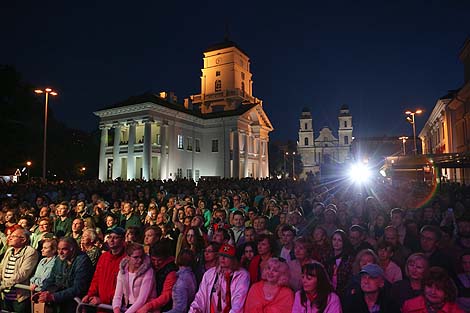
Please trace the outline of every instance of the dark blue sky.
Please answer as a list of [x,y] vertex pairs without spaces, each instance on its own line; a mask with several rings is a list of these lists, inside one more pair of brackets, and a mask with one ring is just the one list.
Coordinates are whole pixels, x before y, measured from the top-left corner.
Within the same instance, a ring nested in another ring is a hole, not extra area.
[[58,89],[61,96],[50,103],[58,118],[69,126],[90,130],[97,127],[98,120],[91,112],[132,96],[148,91],[175,91],[181,101],[190,95],[199,93],[203,49],[223,40],[226,21],[230,29],[230,36],[250,57],[254,83],[254,95],[264,100],[264,108],[275,128],[271,139],[297,139],[298,120],[303,106],[311,107],[316,129],[325,125],[337,128],[337,112],[342,104],[347,104],[352,111],[355,137],[410,134],[412,130],[403,113],[406,108],[425,108],[426,114],[416,120],[419,131],[438,98],[446,94],[447,90],[459,88],[463,81],[463,67],[457,56],[470,30],[470,1],[457,0],[437,1],[332,1],[315,4],[295,1],[276,4],[272,1],[231,2],[167,1],[81,1],[28,1],[15,4],[0,4],[0,33],[1,37],[0,63],[14,65],[27,81],[41,87],[49,85]]

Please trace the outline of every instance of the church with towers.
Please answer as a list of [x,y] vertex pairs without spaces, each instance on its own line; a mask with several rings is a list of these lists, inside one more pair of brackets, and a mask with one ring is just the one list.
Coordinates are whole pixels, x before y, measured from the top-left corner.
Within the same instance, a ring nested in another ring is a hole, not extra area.
[[269,176],[268,150],[269,134],[274,129],[263,108],[263,101],[253,95],[253,83],[249,56],[231,40],[227,40],[209,47],[204,51],[200,93],[189,96],[181,103],[173,92],[148,93],[131,97],[123,101],[104,108],[93,113],[100,118],[99,125],[101,132],[99,166],[99,177],[101,181],[120,179],[124,180],[141,179],[145,180],[186,178],[197,180],[202,177],[212,177],[241,178],[246,177],[263,178]]
[[353,131],[352,116],[347,106],[343,105],[340,109],[338,117],[338,129],[336,134],[328,127],[324,127],[315,133],[312,115],[308,108],[304,108],[299,119],[299,131],[298,136],[297,151],[301,157],[303,165],[303,171],[300,177],[305,177],[309,174],[318,174],[321,170],[322,166],[344,163],[351,159],[351,146],[353,139]]

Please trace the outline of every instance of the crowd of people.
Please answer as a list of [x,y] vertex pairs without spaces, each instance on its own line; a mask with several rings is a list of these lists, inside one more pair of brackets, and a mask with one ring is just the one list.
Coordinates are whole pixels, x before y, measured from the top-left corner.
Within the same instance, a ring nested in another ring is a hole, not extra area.
[[[341,183],[321,184],[310,181],[282,179],[218,179],[162,181],[85,181],[29,182],[22,184],[0,184],[1,203],[0,220],[0,285],[2,309],[12,312],[30,312],[32,303],[38,303],[55,312],[75,312],[77,305],[73,298],[79,297],[89,312],[107,312],[93,307],[106,303],[115,312],[192,312],[196,313],[347,312],[355,313],[402,312],[437,313],[470,312],[470,189],[463,185],[447,183],[437,187],[416,183],[405,183],[397,186],[378,182],[364,187]],[[14,287],[19,284],[30,286],[30,290]]]

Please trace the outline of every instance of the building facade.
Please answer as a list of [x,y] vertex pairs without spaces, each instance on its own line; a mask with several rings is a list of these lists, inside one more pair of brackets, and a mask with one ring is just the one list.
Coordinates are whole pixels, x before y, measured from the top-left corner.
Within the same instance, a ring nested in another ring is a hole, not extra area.
[[171,179],[187,177],[197,180],[201,177],[249,177],[260,178],[269,176],[268,151],[269,134],[273,129],[270,121],[263,109],[263,101],[254,97],[252,89],[253,84],[249,57],[234,42],[226,40],[225,42],[209,47],[204,53],[201,81],[201,93],[188,97],[181,105],[173,93],[147,94],[134,97],[93,113],[100,118],[101,138],[100,142],[99,179],[103,181],[120,178],[124,180],[141,179]]
[[353,139],[353,131],[352,116],[347,106],[343,105],[340,110],[338,117],[338,125],[337,136],[336,138],[331,129],[325,126],[316,135],[314,129],[313,120],[311,112],[305,108],[301,113],[298,137],[297,150],[301,157],[303,165],[303,170],[301,176],[304,177],[309,173],[315,174],[319,173],[322,165],[328,165],[338,163],[343,163],[351,158],[351,146]]
[[438,169],[438,176],[449,180],[468,184],[470,181],[470,39],[467,39],[459,55],[460,60],[464,65],[464,83],[460,89],[451,91],[445,96],[439,99],[419,135],[422,142],[422,147],[423,153],[429,155]]

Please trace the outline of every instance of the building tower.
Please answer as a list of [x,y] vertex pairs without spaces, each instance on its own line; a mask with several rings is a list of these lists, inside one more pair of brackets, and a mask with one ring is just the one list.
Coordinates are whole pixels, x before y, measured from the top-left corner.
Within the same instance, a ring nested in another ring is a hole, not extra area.
[[340,112],[338,118],[339,123],[338,134],[338,158],[341,163],[349,159],[350,159],[351,146],[353,138],[352,131],[353,133],[352,116],[347,105],[344,105],[340,108]]
[[309,109],[305,107],[302,111],[301,116],[299,120],[300,125],[299,130],[299,142],[298,147],[305,147],[314,146],[314,138],[313,121],[311,113]]
[[250,71],[250,60],[247,54],[242,50],[233,42],[226,39],[224,42],[212,46],[206,49],[204,53],[201,81],[201,95],[191,96],[192,104],[199,106],[202,113],[207,113],[232,110],[236,109],[245,103],[261,103],[261,101],[253,96],[253,88],[252,74]]

